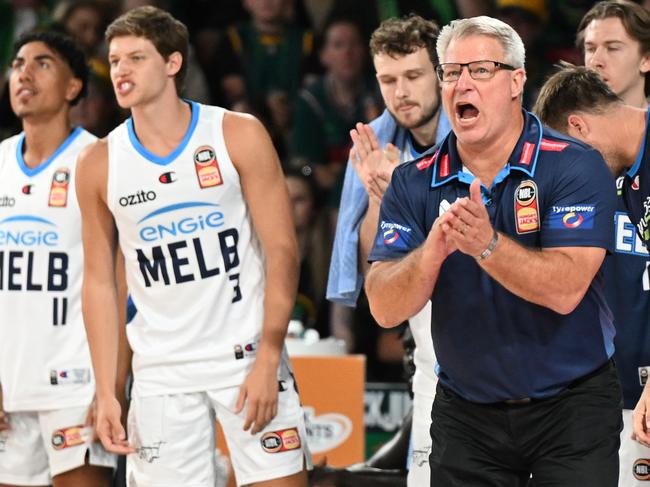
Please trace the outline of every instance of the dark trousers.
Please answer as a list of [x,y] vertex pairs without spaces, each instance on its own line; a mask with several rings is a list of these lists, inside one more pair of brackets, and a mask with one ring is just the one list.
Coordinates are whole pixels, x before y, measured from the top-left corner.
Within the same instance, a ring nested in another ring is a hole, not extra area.
[[576,381],[555,397],[521,404],[478,404],[467,401],[439,383],[432,410],[431,487],[525,487],[532,473],[535,487],[617,487],[619,470],[618,455],[622,425],[622,402],[621,389],[614,364],[610,361],[598,370]]

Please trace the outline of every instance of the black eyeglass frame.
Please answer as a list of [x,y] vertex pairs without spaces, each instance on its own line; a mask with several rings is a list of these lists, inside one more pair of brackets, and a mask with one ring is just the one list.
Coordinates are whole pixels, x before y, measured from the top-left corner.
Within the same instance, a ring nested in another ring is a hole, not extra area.
[[[512,71],[516,70],[517,68],[509,64],[491,60],[478,60],[466,63],[443,63],[436,65],[435,70],[439,81],[444,82],[454,82],[458,80],[462,74],[463,67],[467,67],[469,76],[475,80],[481,80],[490,79],[494,77],[497,71],[502,69]],[[484,78],[475,78],[470,67],[470,65],[478,63],[487,63],[485,62],[494,64],[495,69],[491,76]],[[443,72],[445,65],[455,65],[460,67],[460,74],[458,79],[452,80],[444,80],[443,77],[444,73]]]

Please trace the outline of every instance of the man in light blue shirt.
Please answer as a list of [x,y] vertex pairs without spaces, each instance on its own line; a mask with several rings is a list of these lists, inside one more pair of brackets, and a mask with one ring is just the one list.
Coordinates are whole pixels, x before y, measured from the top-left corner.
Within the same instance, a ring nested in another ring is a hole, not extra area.
[[[351,132],[354,145],[347,165],[328,283],[327,299],[348,306],[355,306],[368,267],[367,258],[375,238],[381,201],[393,171],[397,165],[420,157],[426,153],[449,132],[450,126],[440,104],[439,87],[434,69],[437,62],[435,47],[438,31],[436,24],[417,16],[386,20],[373,34],[370,43],[377,78],[384,102],[387,108],[382,115],[367,125],[359,123]],[[413,380],[414,404],[411,450],[407,463],[410,467],[408,485],[429,485],[428,458],[431,446],[429,434],[430,413],[437,380],[430,325],[430,303],[419,313],[409,320],[416,346],[414,357],[416,371]]]

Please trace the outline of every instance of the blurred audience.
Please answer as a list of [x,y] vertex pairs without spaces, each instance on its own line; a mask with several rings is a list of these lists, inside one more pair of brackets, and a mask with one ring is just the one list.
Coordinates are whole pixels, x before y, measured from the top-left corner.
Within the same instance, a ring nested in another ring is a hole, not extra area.
[[321,63],[325,68],[325,74],[310,86],[302,90],[296,101],[291,139],[292,166],[299,168],[307,166],[313,170],[316,182],[321,190],[328,191],[334,187],[345,164],[351,147],[349,132],[358,120],[366,122],[378,116],[383,108],[376,87],[376,81],[369,76],[367,48],[358,25],[348,19],[337,19],[330,22],[324,32],[322,46],[319,53]]
[[213,97],[218,97],[225,106],[230,107],[235,103],[245,99],[254,104],[256,100],[263,100],[270,112],[273,124],[284,134],[288,133],[290,121],[290,108],[307,75],[318,70],[314,54],[312,32],[295,22],[294,0],[242,0],[251,19],[228,28],[226,37],[217,52],[208,77],[212,80],[212,89]]
[[331,247],[331,233],[327,221],[319,211],[316,202],[317,189],[311,176],[307,176],[299,170],[289,169],[285,173],[285,179],[293,211],[293,219],[296,231],[300,257],[300,274],[297,298],[292,315],[292,319],[302,322],[303,327],[316,329],[322,338],[330,335],[330,320],[329,303],[325,298],[325,292]]
[[526,80],[523,103],[524,107],[530,109],[536,100],[540,88],[551,71],[555,60],[550,60],[545,57],[544,33],[549,17],[549,13],[546,0],[496,0],[496,17],[512,26],[522,39],[526,49]]

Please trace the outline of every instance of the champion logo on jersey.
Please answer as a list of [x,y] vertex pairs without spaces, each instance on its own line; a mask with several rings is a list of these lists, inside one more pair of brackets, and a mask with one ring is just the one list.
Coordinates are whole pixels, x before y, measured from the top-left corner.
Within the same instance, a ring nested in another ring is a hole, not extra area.
[[204,189],[216,186],[223,184],[223,182],[216,156],[215,150],[210,146],[205,145],[200,147],[195,151],[194,156],[195,169],[200,187]]
[[30,184],[26,184],[21,188],[21,192],[26,195],[28,195],[32,194],[32,192],[34,185]]
[[176,173],[172,171],[173,172],[167,172],[160,175],[158,179],[160,183],[167,184],[173,183],[173,182],[177,181]]
[[60,168],[54,172],[51,185],[48,205],[51,207],[66,207],[67,203],[68,190],[70,179],[70,171],[66,168]]
[[635,191],[638,191],[639,189],[639,175],[636,175],[631,185],[631,189]]
[[74,368],[72,369],[63,369],[57,370],[53,368],[50,372],[50,384],[53,385],[78,384],[88,384],[91,380],[90,368]]

